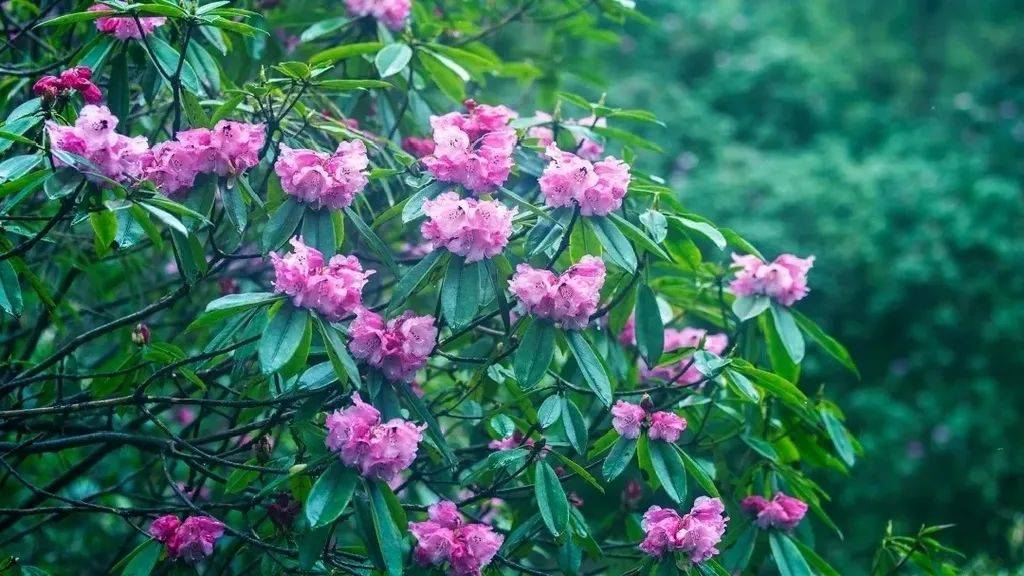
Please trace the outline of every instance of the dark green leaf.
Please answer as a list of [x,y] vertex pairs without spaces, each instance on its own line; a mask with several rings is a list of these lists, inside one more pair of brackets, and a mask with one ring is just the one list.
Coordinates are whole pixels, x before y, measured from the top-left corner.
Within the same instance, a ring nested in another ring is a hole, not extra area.
[[410,47],[402,43],[394,43],[386,46],[378,52],[375,58],[375,64],[382,79],[399,73],[407,66],[412,56],[412,51]]
[[320,52],[311,57],[309,61],[312,65],[321,64],[333,64],[343,59],[376,52],[381,49],[383,45],[378,42],[360,43],[346,44]]
[[263,232],[262,241],[264,249],[268,251],[278,249],[293,236],[305,212],[304,206],[289,196],[281,204],[270,217],[268,222]]
[[852,466],[855,462],[855,456],[854,449],[844,426],[834,414],[825,407],[820,407],[819,411],[822,421],[838,455],[847,465]]
[[569,506],[565,493],[555,472],[546,461],[538,461],[535,467],[535,495],[539,510],[545,525],[554,538],[561,538],[565,532],[568,524]]
[[349,504],[360,476],[352,469],[345,466],[339,461],[334,461],[321,475],[314,484],[305,503],[305,515],[312,527],[316,528],[327,525],[339,518]]
[[443,316],[454,330],[460,329],[468,325],[474,318],[480,306],[480,277],[482,269],[479,262],[465,263],[462,257],[454,256],[450,259],[441,289],[441,308]]
[[546,429],[556,422],[562,414],[562,405],[561,398],[556,394],[547,397],[538,409],[537,412],[538,423],[541,429]]
[[305,335],[309,328],[309,315],[305,310],[292,306],[289,302],[285,302],[270,321],[259,342],[258,354],[262,371],[266,374],[278,371],[291,361],[298,351]]
[[673,444],[660,440],[651,440],[648,444],[652,466],[655,473],[666,493],[675,502],[680,503],[686,498],[687,488],[685,467],[678,452]]
[[630,273],[636,272],[637,258],[632,246],[629,241],[615,224],[608,217],[592,217],[588,219],[595,234],[604,248],[606,256],[617,266]]
[[630,463],[636,451],[637,445],[637,440],[625,438],[620,436],[606,457],[602,469],[602,474],[606,482],[610,482],[620,475]]
[[392,296],[388,308],[392,313],[404,304],[405,300],[417,291],[434,268],[445,251],[435,249],[426,255],[415,265],[405,271],[399,278],[392,291]]
[[571,351],[588,386],[606,407],[611,407],[612,397],[611,385],[606,371],[597,354],[590,343],[580,331],[567,331],[566,336]]
[[0,307],[7,313],[13,316],[20,316],[23,310],[23,304],[22,293],[18,278],[10,260],[0,261]]
[[641,230],[626,219],[615,213],[611,213],[606,217],[612,220],[624,235],[639,245],[644,250],[663,260],[669,261],[670,259],[668,255],[662,247]]
[[526,330],[515,354],[513,364],[514,372],[521,388],[528,390],[534,387],[542,378],[551,362],[555,351],[555,344],[556,330],[551,323],[540,319],[535,319]]
[[637,299],[635,311],[635,330],[637,346],[647,366],[657,366],[664,348],[664,329],[657,300],[651,288],[645,284],[637,288]]
[[826,333],[815,323],[810,319],[798,311],[790,309],[790,313],[792,314],[800,328],[816,343],[845,367],[855,374],[860,379],[860,374],[851,356],[844,346]]
[[328,323],[317,317],[317,322],[327,355],[340,382],[351,381],[355,387],[360,388],[362,384],[357,366],[348,351],[338,332]]
[[571,399],[567,398],[563,398],[562,421],[566,437],[579,455],[585,454],[588,442],[588,430],[584,419],[579,409]]
[[683,449],[678,449],[679,454],[687,471],[697,482],[706,493],[715,497],[720,497],[720,494],[712,479],[704,468]]
[[363,240],[394,276],[399,278],[399,271],[391,251],[377,235],[353,209],[350,207],[344,209],[346,215],[355,226]]
[[163,545],[155,540],[150,539],[145,542],[135,549],[131,554],[131,559],[125,566],[121,574],[124,576],[148,576],[155,567],[163,550]]
[[788,308],[772,303],[771,309],[775,327],[781,339],[782,344],[792,360],[795,364],[799,364],[803,359],[805,351],[805,343],[801,332]]
[[337,246],[331,214],[327,209],[313,210],[306,209],[304,214],[302,224],[302,234],[303,240],[307,245],[315,248],[321,252],[327,260],[336,253]]
[[788,535],[772,530],[768,535],[771,552],[781,576],[814,576],[803,555]]
[[448,443],[444,432],[429,408],[418,395],[413,392],[409,385],[402,383],[394,384],[410,411],[411,415],[427,424],[427,435],[442,454],[448,466],[453,467],[457,464],[458,460]]
[[401,576],[403,572],[403,540],[393,519],[383,492],[387,486],[374,481],[367,483],[367,490],[370,502],[370,511],[377,542],[388,576]]

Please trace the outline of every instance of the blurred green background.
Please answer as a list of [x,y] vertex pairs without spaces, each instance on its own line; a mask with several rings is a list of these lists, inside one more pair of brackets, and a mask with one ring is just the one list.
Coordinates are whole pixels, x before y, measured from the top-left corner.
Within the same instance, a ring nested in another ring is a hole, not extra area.
[[[640,128],[667,153],[642,155],[640,166],[668,176],[688,207],[746,235],[771,257],[782,251],[819,257],[811,275],[812,295],[799,306],[849,346],[864,375],[859,383],[816,354],[805,370],[801,385],[810,392],[824,386],[843,408],[867,452],[848,477],[822,478],[834,500],[827,508],[845,531],[845,539],[819,548],[846,575],[864,571],[890,517],[903,532],[924,524],[956,523],[943,541],[963,551],[976,574],[1019,573],[1024,562],[1024,430],[1020,413],[1024,406],[1024,209],[1020,190],[1024,173],[1024,4],[1012,1],[886,0],[793,2],[786,0],[696,2],[642,0],[636,6],[651,22],[627,22],[623,38],[602,32],[617,27],[582,17],[548,36],[524,41],[519,30],[501,39],[547,72],[538,83],[516,93],[524,115],[536,101],[551,103],[556,89],[572,90],[594,98],[606,91],[610,105],[651,109],[668,127]],[[582,49],[581,37],[607,41]]]

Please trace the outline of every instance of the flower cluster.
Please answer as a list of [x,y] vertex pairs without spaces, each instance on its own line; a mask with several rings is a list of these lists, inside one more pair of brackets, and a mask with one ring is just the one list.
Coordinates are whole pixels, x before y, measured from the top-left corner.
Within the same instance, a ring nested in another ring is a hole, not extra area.
[[33,92],[44,100],[51,101],[62,95],[75,90],[81,94],[86,103],[91,104],[99,103],[103,98],[102,92],[92,81],[92,72],[90,68],[85,66],[78,66],[63,71],[57,76],[48,75],[40,78],[33,86]]
[[417,158],[421,158],[433,154],[435,148],[435,144],[433,140],[429,138],[425,138],[409,136],[402,139],[401,146],[404,151]]
[[422,439],[422,431],[426,428],[398,418],[382,423],[380,412],[372,406],[363,402],[358,393],[354,393],[352,406],[329,414],[325,422],[328,432],[325,442],[329,450],[338,454],[345,465],[357,469],[365,477],[390,482],[396,478],[400,472],[408,468],[416,458],[418,446]]
[[613,157],[607,157],[599,162],[593,163],[572,153],[560,150],[556,144],[548,144],[545,153],[551,160],[540,177],[539,184],[547,205],[551,207],[569,206],[574,200],[579,206],[581,216],[604,216],[620,207],[625,196],[630,182],[629,165]]
[[805,515],[808,509],[807,503],[778,491],[771,500],[757,495],[748,496],[742,500],[741,506],[744,511],[755,519],[755,523],[762,529],[776,528],[786,530],[792,530],[798,525]]
[[186,518],[183,522],[173,515],[164,515],[153,521],[148,532],[155,539],[164,544],[169,558],[174,559],[181,559],[190,563],[195,563],[212,554],[214,544],[224,533],[224,524],[214,518],[205,516],[194,516]]
[[489,564],[502,545],[504,537],[496,533],[487,524],[464,523],[454,503],[449,501],[442,501],[428,507],[428,520],[421,522],[409,522],[409,529],[417,541],[413,557],[422,566],[432,565],[439,566],[448,562],[449,568],[448,573],[452,576],[480,576],[482,568]]
[[685,419],[672,412],[658,411],[649,414],[643,406],[619,400],[611,409],[613,427],[623,438],[634,439],[639,436],[643,425],[648,424],[648,437],[652,440],[662,440],[666,442],[673,443],[677,441],[682,433],[686,429],[687,423]]
[[807,274],[814,264],[814,256],[800,258],[790,254],[780,255],[770,264],[753,255],[739,255],[733,254],[732,259],[738,268],[735,279],[730,283],[730,291],[737,296],[747,296],[764,295],[787,307],[802,299],[808,294]]
[[[587,161],[595,162],[599,160],[604,151],[604,147],[601,143],[586,137],[576,138],[577,144],[576,154]],[[546,147],[554,143],[555,136],[553,128],[542,125],[529,128],[527,132],[528,137],[537,139],[539,145]],[[571,125],[591,127],[595,126],[602,127],[607,126],[607,120],[603,118],[595,119],[594,115],[586,118],[576,120],[572,119],[564,121],[562,125]],[[536,118],[549,122],[553,121],[553,117],[547,113],[538,111],[535,115]]]
[[[53,149],[81,156],[97,167],[101,175],[115,181],[123,181],[141,176],[142,170],[142,158],[148,149],[148,142],[144,136],[130,137],[115,132],[119,119],[112,115],[108,107],[89,104],[82,108],[74,126],[63,126],[47,120],[46,126]],[[66,163],[55,154],[54,161],[55,166],[62,166]],[[90,179],[99,182],[103,180],[89,173]]]
[[423,212],[428,218],[421,226],[421,235],[435,246],[442,246],[454,254],[464,257],[466,262],[473,262],[492,257],[500,253],[507,244],[512,231],[512,220],[518,209],[508,209],[498,201],[481,201],[474,198],[462,199],[454,192],[445,192],[433,200],[428,200],[423,203]]
[[[664,331],[664,353],[684,348],[699,348],[703,341],[703,349],[717,355],[722,354],[728,345],[728,337],[723,333],[710,334],[705,330],[697,328],[687,327],[680,330],[669,328]],[[643,360],[639,361],[641,376],[646,380],[659,379],[665,381],[674,381],[682,385],[696,384],[701,381],[704,377],[694,364],[691,358],[685,358],[671,364],[649,368]]]
[[458,183],[474,193],[486,193],[503,184],[507,179],[513,165],[512,155],[516,141],[516,131],[507,124],[517,114],[504,106],[479,105],[468,99],[465,103],[468,113],[464,114],[456,112],[430,118],[435,146],[432,154],[423,157],[422,162],[439,181]]
[[411,0],[345,0],[346,8],[351,15],[358,17],[364,17],[369,16],[381,22],[391,30],[398,30],[402,28],[408,18],[411,8]]
[[717,544],[721,541],[728,519],[724,514],[724,506],[720,499],[701,496],[696,499],[689,513],[682,516],[675,510],[653,506],[645,512],[641,525],[646,536],[639,546],[641,551],[658,558],[664,554],[678,551],[683,552],[692,563],[700,563],[718,554]]
[[200,128],[179,132],[174,140],[156,144],[144,158],[144,176],[159,187],[164,193],[170,195],[193,186],[198,175],[212,173],[222,176],[236,175],[256,166],[266,137],[264,125],[221,120],[211,129]]
[[357,194],[363,191],[368,182],[367,168],[369,164],[366,147],[362,141],[355,140],[348,142],[341,142],[333,155],[329,155],[306,149],[293,149],[283,144],[280,147],[280,155],[274,166],[276,174],[280,177],[283,190],[301,201],[312,204],[315,208],[326,207],[332,209],[339,209],[349,206]]
[[349,327],[348,333],[351,338],[349,348],[355,358],[364,359],[371,365],[382,369],[385,376],[390,380],[411,382],[417,371],[423,367],[434,347],[438,331],[433,316],[416,316],[410,311],[385,323],[381,316],[369,310],[362,309]]
[[547,270],[534,268],[526,264],[519,264],[514,275],[509,282],[509,289],[516,296],[523,311],[539,318],[547,318],[560,323],[564,329],[578,330],[586,327],[591,316],[596,312],[601,290],[604,283],[606,271],[602,259],[586,254],[575,264],[559,276]]
[[362,290],[373,270],[364,271],[358,259],[354,256],[334,255],[326,263],[322,253],[316,249],[305,245],[301,237],[294,237],[290,241],[294,251],[283,256],[273,252],[270,255],[275,274],[274,287],[276,292],[290,295],[294,305],[316,311],[331,321],[337,321],[362,309]]
[[[166,23],[166,17],[139,17],[137,23],[135,17],[129,16],[117,16],[115,17],[101,17],[95,20],[95,24],[98,31],[105,34],[113,34],[118,40],[140,39],[153,33],[156,28]],[[91,6],[87,11],[111,11],[114,9],[103,3]]]

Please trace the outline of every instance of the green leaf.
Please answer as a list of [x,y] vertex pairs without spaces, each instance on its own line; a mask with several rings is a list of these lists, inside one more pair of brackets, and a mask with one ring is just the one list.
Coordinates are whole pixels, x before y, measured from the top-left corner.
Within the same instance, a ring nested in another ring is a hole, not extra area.
[[211,124],[215,124],[219,121],[230,116],[233,112],[245,99],[245,94],[235,94],[221,104],[214,112],[210,119]]
[[705,492],[714,497],[720,497],[720,494],[712,479],[708,474],[705,469],[684,450],[678,447],[676,447],[687,471],[697,482]]
[[[150,35],[148,39],[157,65],[162,68],[168,76],[173,76],[178,69],[182,57],[177,50],[157,35]],[[182,87],[191,92],[197,94],[203,93],[195,69],[185,60],[181,66],[179,79]]]
[[346,17],[334,17],[317,22],[302,32],[300,36],[300,41],[306,43],[326,35],[344,26],[352,20]]
[[100,10],[94,11],[79,12],[60,16],[41,22],[34,27],[36,28],[56,26],[94,20],[111,15],[114,12],[110,10]]
[[435,249],[426,255],[416,264],[406,270],[404,274],[400,275],[397,282],[392,291],[392,296],[388,307],[389,311],[394,312],[414,293],[419,289],[446,251]]
[[131,559],[125,566],[121,574],[124,576],[148,576],[155,567],[163,550],[162,544],[152,539],[143,543],[132,552],[130,553]]
[[785,403],[800,412],[805,412],[808,407],[808,400],[801,390],[787,380],[772,373],[758,369],[746,362],[735,358],[732,365],[744,375],[748,377],[771,394],[777,397]]
[[596,490],[604,494],[604,488],[592,474],[576,462],[556,451],[549,452],[564,464],[574,473]]
[[795,364],[799,364],[803,359],[805,352],[805,345],[802,333],[797,325],[793,316],[788,309],[773,302],[771,308],[775,328],[779,335],[782,343],[789,356]]
[[458,459],[448,443],[444,432],[433,414],[421,398],[413,392],[410,386],[404,383],[396,383],[395,386],[404,400],[412,416],[426,423],[428,436],[441,453],[449,468],[458,465]]
[[403,540],[395,524],[383,492],[387,486],[375,481],[367,483],[367,490],[370,502],[370,509],[375,535],[388,576],[401,576],[403,572],[403,557],[404,553],[402,544]]
[[629,273],[635,272],[637,264],[637,258],[632,246],[629,241],[615,224],[608,217],[592,217],[587,220],[592,226],[595,234],[604,248],[606,256],[617,266]]
[[408,200],[402,208],[402,222],[407,223],[417,219],[423,216],[423,203],[427,200],[435,197],[451,187],[451,183],[436,181],[433,181],[423,186],[410,196]]
[[465,98],[465,88],[463,79],[444,63],[435,56],[424,51],[419,51],[417,55],[418,60],[426,70],[429,77],[438,87],[443,93],[455,102],[462,102]]
[[307,209],[304,214],[302,224],[302,234],[303,240],[306,244],[315,248],[321,252],[327,261],[335,254],[337,247],[332,219],[330,211],[326,209],[312,210]]
[[639,287],[637,291],[637,300],[635,310],[635,330],[637,346],[647,366],[657,366],[664,348],[664,329],[657,300],[651,288],[645,284]]
[[662,247],[642,231],[630,222],[621,216],[615,213],[611,213],[606,217],[612,220],[624,235],[639,245],[642,249],[663,260],[668,261],[672,260]]
[[810,565],[819,576],[840,576],[838,572],[833,568],[811,548],[802,542],[794,538],[790,540],[799,550],[808,564]]
[[305,310],[292,306],[289,302],[284,302],[267,326],[259,342],[258,349],[258,355],[263,373],[268,374],[279,370],[291,361],[298,351],[306,332],[309,328],[309,315]]
[[117,218],[115,214],[108,210],[89,212],[89,221],[94,233],[94,250],[98,256],[102,256],[109,252],[110,248],[116,237],[117,233]]
[[755,451],[770,461],[777,462],[779,461],[779,456],[773,445],[762,439],[752,436],[744,435],[740,438]]
[[675,502],[680,503],[685,499],[687,491],[686,474],[684,465],[678,452],[673,444],[659,440],[651,440],[648,444],[652,466],[655,473],[666,493]]
[[397,74],[406,68],[412,56],[412,49],[404,43],[394,43],[386,46],[378,52],[375,58],[375,64],[382,79]]
[[574,402],[568,398],[563,398],[562,419],[564,429],[566,437],[578,454],[585,454],[588,442],[588,430],[582,414]]
[[399,273],[398,268],[391,251],[377,235],[351,207],[344,208],[344,212],[355,226],[363,240],[394,276],[399,278]]
[[637,443],[636,439],[630,439],[620,436],[605,459],[602,468],[602,474],[606,482],[610,482],[622,473],[632,460],[637,448]]
[[558,539],[566,532],[569,516],[569,505],[565,493],[555,472],[546,461],[538,461],[535,466],[535,495],[539,510],[544,523],[551,535]]
[[330,526],[326,526],[321,528],[306,531],[301,537],[298,544],[298,561],[300,568],[307,569],[311,569],[322,555],[332,530]]
[[309,59],[310,65],[325,64],[333,64],[343,59],[376,52],[382,48],[383,44],[376,42],[368,42],[364,43],[358,43],[348,44],[325,50],[316,54]]
[[855,462],[855,456],[854,449],[844,426],[832,412],[823,406],[819,408],[821,419],[838,455],[847,465],[852,466]]
[[350,355],[338,332],[330,324],[317,317],[317,322],[327,355],[340,382],[351,381],[357,389],[361,387],[361,381],[357,365]]
[[513,367],[516,378],[522,388],[526,390],[532,389],[543,377],[550,364],[555,351],[556,328],[549,322],[535,318],[525,332],[513,359]]
[[793,361],[783,342],[774,322],[774,317],[771,313],[758,317],[758,323],[765,340],[766,349],[772,370],[776,374],[794,383],[799,382],[800,366]]
[[454,330],[460,329],[468,325],[475,317],[480,305],[480,276],[482,267],[477,262],[465,263],[462,257],[454,256],[450,259],[441,289],[441,308],[443,316]]
[[571,351],[588,386],[607,408],[612,405],[612,394],[610,381],[604,367],[597,354],[590,343],[580,331],[567,331],[566,336]]
[[723,235],[715,226],[705,221],[700,221],[678,216],[672,216],[675,220],[685,227],[700,233],[709,239],[721,250],[725,248],[727,244],[726,238]]
[[556,394],[547,397],[538,409],[537,412],[538,423],[542,430],[552,426],[561,416],[562,412],[562,404],[561,397]]
[[0,163],[0,182],[5,182],[17,179],[25,175],[42,160],[42,156],[37,154],[27,154],[12,157]]
[[762,295],[756,295],[752,296],[740,296],[735,299],[732,305],[732,311],[742,322],[758,316],[771,305],[771,301],[769,297]]
[[283,296],[275,293],[261,292],[257,293],[231,294],[219,298],[208,303],[203,314],[198,317],[186,328],[187,332],[210,326],[219,322],[224,319],[249,309],[274,302],[283,298]]
[[814,576],[803,555],[789,536],[772,530],[768,535],[771,552],[781,576]]
[[221,197],[225,212],[229,220],[240,236],[248,223],[248,214],[241,185],[242,179],[239,179],[232,185],[227,186],[221,189]]
[[314,528],[325,526],[339,518],[349,504],[359,479],[358,473],[352,469],[345,466],[339,461],[334,461],[324,472],[313,485],[305,504],[305,515],[310,524]]
[[7,313],[13,316],[20,316],[23,310],[23,301],[21,288],[18,279],[17,275],[9,259],[0,261],[0,307]]
[[379,80],[367,79],[335,79],[322,81],[316,84],[317,88],[326,91],[347,91],[363,89],[390,88],[393,87],[390,83]]
[[751,402],[756,403],[760,401],[760,396],[756,389],[747,377],[737,371],[731,370],[725,370],[725,376],[733,391],[739,396]]
[[816,343],[841,364],[856,375],[859,380],[860,374],[851,356],[844,346],[826,333],[815,323],[809,318],[798,311],[790,309],[789,311],[795,319],[799,327]]
[[267,251],[275,250],[279,248],[293,236],[305,212],[304,206],[289,196],[281,204],[270,217],[262,236],[263,248]]
[[181,95],[181,99],[185,115],[190,125],[194,128],[208,128],[210,125],[210,121],[203,108],[197,96],[189,90],[182,90]]

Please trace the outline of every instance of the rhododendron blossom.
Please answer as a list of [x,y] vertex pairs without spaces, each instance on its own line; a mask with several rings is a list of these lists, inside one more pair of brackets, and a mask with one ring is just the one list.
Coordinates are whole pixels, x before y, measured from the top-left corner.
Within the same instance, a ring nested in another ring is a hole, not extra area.
[[660,557],[666,553],[681,552],[694,564],[702,562],[718,554],[717,544],[721,541],[728,519],[724,514],[724,507],[720,499],[701,496],[696,499],[689,513],[682,516],[675,510],[653,506],[645,512],[641,525],[646,536],[639,546],[640,550],[654,557]]
[[188,517],[183,523],[174,515],[165,515],[154,520],[149,529],[149,534],[164,544],[169,558],[174,559],[181,559],[189,563],[195,563],[212,554],[215,542],[223,535],[225,526],[222,522],[207,516],[196,516]]
[[447,192],[432,200],[428,200],[423,203],[423,211],[428,219],[421,226],[422,235],[435,246],[442,246],[452,253],[463,257],[467,263],[499,255],[507,243],[512,231],[512,220],[517,213],[517,209],[509,209],[498,201],[481,201],[473,198],[461,199],[455,192]]
[[579,205],[581,216],[604,216],[621,207],[622,201],[627,192],[630,181],[629,165],[613,157],[607,157],[599,162],[593,163],[573,153],[560,150],[556,144],[548,144],[545,153],[551,160],[540,177],[539,184],[547,205],[551,207],[570,206],[574,201]]
[[282,189],[302,202],[311,203],[315,208],[326,207],[332,209],[340,209],[350,205],[356,194],[361,193],[368,183],[368,174],[366,170],[369,164],[366,148],[362,141],[357,140],[349,142],[341,142],[333,155],[329,155],[306,149],[293,149],[283,144],[280,147],[280,154],[274,166],[276,174],[280,177]]
[[488,565],[497,553],[504,540],[503,536],[494,532],[492,528],[486,524],[464,523],[455,503],[448,501],[441,501],[428,507],[428,520],[421,522],[409,522],[409,529],[418,542],[413,553],[415,561],[421,565],[441,566],[447,563],[448,567],[447,573],[452,576],[479,576],[483,568]]
[[175,140],[162,142],[156,145],[143,157],[144,177],[152,182],[167,195],[173,195],[180,191],[194,187],[196,177],[202,174],[216,173],[220,176],[237,175],[257,165],[259,161],[259,153],[265,141],[265,132],[263,124],[251,124],[222,120],[212,129],[199,128],[178,132]]
[[[134,16],[114,16],[110,17],[101,17],[95,20],[95,25],[98,31],[105,34],[110,34],[121,40],[140,39],[153,33],[156,28],[166,23],[166,17],[138,17],[137,22]],[[110,6],[101,3],[91,6],[87,11],[114,11]]]
[[78,66],[63,71],[57,76],[42,76],[33,86],[33,92],[45,100],[53,100],[66,93],[76,91],[81,94],[86,103],[91,104],[99,103],[103,98],[102,92],[92,81],[92,70],[85,66]]
[[383,423],[377,409],[361,400],[359,393],[352,396],[353,406],[329,414],[325,422],[328,432],[325,442],[329,450],[338,454],[345,465],[357,469],[365,477],[390,482],[396,478],[400,472],[408,468],[415,459],[425,425],[419,426],[398,417]]
[[416,316],[410,310],[387,322],[378,314],[369,310],[364,309],[359,311],[356,318],[351,324],[348,331],[351,338],[349,348],[353,356],[381,369],[389,380],[410,382],[414,379],[416,372],[424,366],[435,345],[437,330],[433,316]]
[[402,139],[401,146],[404,151],[417,158],[421,158],[433,153],[435,149],[435,142],[430,138],[423,138],[410,136]]
[[675,443],[686,428],[687,424],[685,419],[672,412],[660,411],[649,413],[643,406],[620,400],[610,409],[612,417],[612,426],[623,438],[636,439],[640,434],[643,427],[648,426],[648,436],[650,440],[659,440],[671,443]]
[[[679,330],[669,328],[664,330],[664,352],[666,353],[685,348],[699,348],[718,355],[722,354],[728,346],[728,338],[724,333],[709,334],[706,330],[689,327]],[[646,380],[658,379],[665,381],[674,381],[682,385],[694,384],[700,382],[704,377],[694,364],[692,357],[687,357],[670,364],[649,368],[641,358],[638,363],[640,367],[641,377]]]
[[538,318],[550,319],[561,324],[564,329],[578,330],[586,327],[590,318],[596,311],[606,273],[605,267],[601,259],[590,255],[586,255],[562,274],[557,276],[549,270],[536,269],[526,264],[519,264],[514,275],[509,282],[509,289],[517,297],[521,310]]
[[772,499],[768,500],[758,495],[749,496],[743,499],[741,506],[745,512],[755,518],[755,522],[761,529],[776,528],[789,531],[795,528],[806,514],[809,506],[801,500],[777,491]]
[[765,295],[787,308],[808,295],[807,274],[814,264],[814,256],[800,258],[790,254],[779,255],[770,265],[754,255],[741,255],[733,254],[732,258],[735,266],[739,266],[735,278],[730,284],[730,291],[737,296],[748,296]]
[[466,103],[467,114],[456,112],[430,118],[435,146],[433,153],[422,158],[424,164],[437,180],[456,183],[475,193],[489,192],[506,182],[513,165],[512,155],[516,142],[516,131],[507,124],[517,114],[504,106],[479,105],[468,99]]
[[369,16],[381,22],[390,29],[397,30],[403,28],[411,10],[411,0],[345,0],[346,8],[351,15],[358,17],[364,17]]
[[[111,180],[122,182],[140,177],[142,173],[142,158],[148,149],[148,142],[144,136],[130,137],[114,132],[119,122],[106,106],[86,105],[81,110],[74,126],[63,126],[51,121],[46,121],[46,127],[53,149],[78,155],[86,159],[98,168],[101,175]],[[90,180],[100,183],[104,180],[92,173],[92,169],[79,166]],[[65,161],[55,154],[53,160],[55,166],[65,166]]]
[[362,309],[362,290],[374,271],[370,270],[364,271],[358,259],[354,256],[334,255],[327,262],[319,250],[305,245],[301,237],[290,239],[293,251],[282,256],[272,251],[270,255],[275,274],[274,288],[276,292],[290,295],[294,305],[316,311],[331,321],[337,321]]

